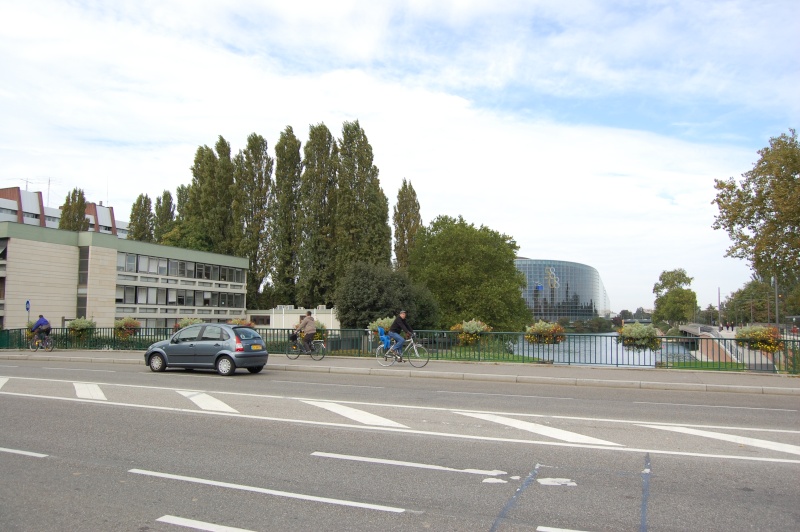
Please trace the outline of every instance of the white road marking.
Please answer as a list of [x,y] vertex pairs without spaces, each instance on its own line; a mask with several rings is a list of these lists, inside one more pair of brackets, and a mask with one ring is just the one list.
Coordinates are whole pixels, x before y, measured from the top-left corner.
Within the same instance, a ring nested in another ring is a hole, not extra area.
[[249,530],[204,522],[195,520],[187,519],[169,515],[165,515],[158,519],[156,521],[199,530],[210,532],[254,532]]
[[238,413],[238,411],[221,401],[203,392],[178,390],[178,393],[189,399],[199,407],[204,410],[217,412]]
[[102,400],[103,401],[108,400],[97,384],[85,383],[74,383],[73,382],[77,397],[84,399]]
[[789,409],[770,408],[754,407],[731,406],[721,405],[684,404],[678,403],[652,402],[642,402],[638,401],[632,403],[635,404],[664,405],[665,406],[686,406],[690,407],[713,408],[735,409],[754,410],[779,411],[786,412],[797,412],[797,410]]
[[310,501],[336,505],[374,510],[395,513],[404,513],[406,510],[402,508],[343,500],[282,491],[244,485],[222,482],[199,478],[137,469],[132,469],[128,472],[137,474],[206,485],[252,492],[276,496]]
[[542,485],[547,486],[566,486],[573,487],[578,485],[572,480],[564,478],[537,478],[537,482]]
[[[555,447],[588,449],[634,453],[646,453],[670,456],[677,456],[774,463],[800,464],[800,460],[796,459],[775,458],[729,455],[628,447],[611,447],[607,445],[596,445],[508,438],[407,429],[315,421],[299,419],[273,417],[169,407],[116,402],[99,402],[75,398],[8,392],[0,391],[0,395],[103,405],[171,412],[233,417],[248,419],[289,423],[305,425],[357,429],[368,431],[381,431],[466,440],[548,446]],[[778,431],[782,432],[798,432],[796,431]]]
[[451,472],[474,474],[486,476],[495,476],[508,474],[507,472],[498,470],[460,469],[451,468],[443,466],[386,459],[349,455],[321,452],[314,452],[310,455],[321,457],[355,461],[399,466],[433,470]]
[[13,454],[18,454],[26,456],[41,458],[47,457],[49,455],[45,454],[37,453],[33,452],[14,449],[4,448],[0,447],[0,452],[3,452]]
[[272,383],[284,383],[296,385],[321,386],[333,387],[356,388],[381,389],[386,388],[382,386],[354,385],[339,384],[329,383],[319,383],[311,382],[295,381],[277,380],[273,380]]
[[710,438],[739,444],[746,445],[800,455],[800,446],[775,442],[759,439],[719,433],[694,429],[683,427],[669,427],[654,425],[640,425],[645,427]]
[[575,398],[569,397],[538,396],[534,395],[503,394],[489,393],[476,392],[444,391],[440,390],[435,393],[447,394],[462,395],[497,396],[498,397],[507,397],[525,399],[531,398],[542,399],[565,400],[576,400]]
[[320,401],[304,400],[301,402],[321,408],[340,415],[352,420],[366,425],[377,426],[403,428],[408,428],[407,426],[385,418],[358,409],[332,402]]
[[0,388],[1,390],[3,386],[7,381],[8,383],[8,378],[0,378]]
[[558,528],[550,527],[538,526],[536,529],[537,532],[585,532],[579,530]]
[[64,371],[69,371],[92,372],[116,373],[116,371],[112,370],[85,369],[75,368],[71,368],[49,367],[42,367],[41,369],[53,370]]
[[564,430],[507,417],[490,414],[486,414],[467,412],[458,412],[459,414],[512,427],[571,443],[579,443],[597,445],[619,446],[619,444]]

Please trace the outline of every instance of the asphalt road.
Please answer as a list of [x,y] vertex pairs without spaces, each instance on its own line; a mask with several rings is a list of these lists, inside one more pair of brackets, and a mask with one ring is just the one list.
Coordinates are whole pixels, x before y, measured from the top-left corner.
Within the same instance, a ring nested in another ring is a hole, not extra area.
[[556,386],[276,371],[223,378],[209,372],[168,371],[156,375],[142,365],[94,364],[0,360],[0,522],[4,531],[81,530],[500,530],[800,530],[800,397],[792,396]]

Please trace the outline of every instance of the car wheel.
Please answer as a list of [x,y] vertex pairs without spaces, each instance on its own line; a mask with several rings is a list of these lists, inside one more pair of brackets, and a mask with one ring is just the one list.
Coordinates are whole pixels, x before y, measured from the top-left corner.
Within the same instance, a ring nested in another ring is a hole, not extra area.
[[167,365],[165,360],[163,356],[159,354],[152,354],[149,360],[149,365],[150,369],[154,372],[161,372],[165,370]]
[[233,374],[236,368],[235,364],[231,358],[227,356],[222,356],[217,362],[217,373],[223,376],[228,376]]
[[247,368],[250,373],[255,374],[256,374],[262,371],[264,367],[263,364],[262,366],[250,367]]

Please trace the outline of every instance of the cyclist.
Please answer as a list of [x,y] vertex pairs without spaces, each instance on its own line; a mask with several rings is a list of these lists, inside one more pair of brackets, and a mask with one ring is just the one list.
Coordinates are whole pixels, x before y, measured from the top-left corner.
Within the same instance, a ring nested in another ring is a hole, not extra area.
[[392,349],[394,352],[395,356],[401,356],[405,338],[400,334],[404,332],[409,335],[413,335],[413,330],[406,321],[407,312],[405,310],[401,310],[389,328],[388,335],[396,341]]
[[301,331],[304,333],[303,342],[303,354],[309,354],[312,350],[312,344],[316,331],[315,319],[312,315],[311,311],[307,311],[306,316],[301,321],[295,330],[295,334]]
[[38,320],[33,324],[31,331],[35,334],[33,335],[41,341],[50,334],[51,328],[49,321],[40,314]]

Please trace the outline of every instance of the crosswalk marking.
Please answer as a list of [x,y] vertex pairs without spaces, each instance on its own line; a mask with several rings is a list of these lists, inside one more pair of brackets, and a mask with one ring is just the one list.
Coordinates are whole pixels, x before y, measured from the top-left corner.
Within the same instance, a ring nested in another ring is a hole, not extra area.
[[508,474],[507,472],[499,470],[459,469],[436,465],[394,460],[367,457],[323,452],[312,452],[312,456],[314,456],[371,463],[426,469],[441,471],[474,474],[485,476],[495,476]]
[[2,388],[4,384],[8,381],[8,378],[4,378],[0,377],[0,389]]
[[76,396],[83,399],[89,399],[106,401],[107,399],[103,392],[98,385],[87,383],[73,383],[76,392]]
[[459,414],[516,428],[567,442],[576,443],[615,446],[619,446],[620,444],[615,443],[556,428],[493,414],[488,414],[468,412],[458,412]]
[[238,411],[225,403],[203,392],[191,391],[180,391],[179,389],[178,393],[189,399],[200,408],[204,410],[219,412],[238,413]]
[[347,418],[367,425],[374,426],[404,428],[408,428],[407,426],[385,418],[361,410],[335,403],[320,401],[304,400],[301,402],[318,407],[343,416]]
[[208,532],[254,532],[249,530],[221,525],[169,515],[165,515],[158,519],[156,521]]
[[775,442],[759,439],[707,431],[677,426],[647,425],[643,424],[639,426],[661,430],[664,430],[714,439],[773,450],[800,455],[800,446]]

